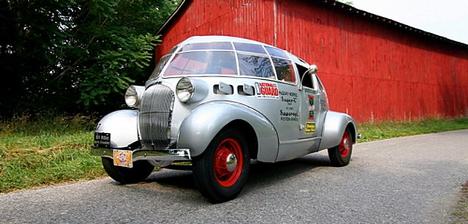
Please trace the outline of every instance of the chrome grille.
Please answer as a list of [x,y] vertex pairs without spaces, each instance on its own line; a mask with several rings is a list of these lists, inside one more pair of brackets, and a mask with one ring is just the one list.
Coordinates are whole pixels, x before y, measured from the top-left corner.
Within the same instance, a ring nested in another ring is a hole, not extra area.
[[141,138],[141,144],[144,149],[164,149],[168,147],[170,143],[170,135],[169,137],[171,122],[174,98],[174,94],[172,90],[166,86],[157,84],[150,87],[144,92],[140,109],[139,118],[139,126]]

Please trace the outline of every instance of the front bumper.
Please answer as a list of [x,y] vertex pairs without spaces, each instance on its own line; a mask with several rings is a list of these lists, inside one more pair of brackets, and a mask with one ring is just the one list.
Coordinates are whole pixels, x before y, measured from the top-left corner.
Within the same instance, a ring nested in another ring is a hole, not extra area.
[[[171,149],[162,151],[160,150],[137,150],[132,151],[132,162],[143,160],[166,161],[191,161],[190,150],[188,149]],[[107,148],[98,147],[94,147],[90,150],[92,155],[104,157],[112,159],[113,157],[113,149]]]

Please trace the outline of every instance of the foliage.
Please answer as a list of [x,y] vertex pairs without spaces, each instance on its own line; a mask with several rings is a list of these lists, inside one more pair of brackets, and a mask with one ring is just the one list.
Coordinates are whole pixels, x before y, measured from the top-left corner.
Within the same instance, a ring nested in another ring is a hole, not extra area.
[[1,28],[2,35],[0,39],[0,71],[6,78],[7,85],[0,89],[0,115],[7,115],[52,110],[75,112],[92,109],[95,111],[104,108],[111,110],[121,105],[123,92],[128,85],[134,82],[142,83],[145,77],[150,73],[154,47],[158,40],[157,31],[178,4],[178,0],[134,0],[130,1],[118,0],[8,0],[0,2]]

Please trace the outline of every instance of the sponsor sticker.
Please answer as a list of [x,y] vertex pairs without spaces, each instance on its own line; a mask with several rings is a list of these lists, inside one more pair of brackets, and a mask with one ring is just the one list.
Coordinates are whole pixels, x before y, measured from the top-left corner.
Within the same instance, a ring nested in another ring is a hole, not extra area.
[[113,150],[113,162],[114,166],[117,166],[131,168],[133,167],[132,158],[132,151],[130,150]]
[[309,104],[308,109],[308,120],[313,120],[311,121],[315,120],[315,113],[314,96],[312,95],[308,95]]
[[315,132],[316,128],[315,123],[311,122],[307,122],[305,126],[305,133],[308,134]]
[[257,96],[257,97],[266,99],[277,98],[279,97],[279,92],[277,84],[273,83],[263,82],[256,82],[255,84],[257,91],[256,90]]

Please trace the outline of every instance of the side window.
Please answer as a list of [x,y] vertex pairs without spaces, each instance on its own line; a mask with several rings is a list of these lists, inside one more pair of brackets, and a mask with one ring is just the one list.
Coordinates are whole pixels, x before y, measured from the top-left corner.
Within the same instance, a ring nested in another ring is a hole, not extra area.
[[305,67],[297,64],[296,65],[299,75],[300,78],[301,76],[302,84],[305,88],[306,87],[310,88],[315,89],[313,83],[313,81],[311,77],[311,74],[306,71],[309,70]]
[[264,46],[271,58],[274,65],[278,80],[292,83],[296,83],[296,78],[292,62],[289,60],[287,55],[283,50],[276,48],[268,46]]
[[275,78],[274,75],[269,58],[265,56],[259,56],[246,54],[238,53],[238,55],[240,75],[249,76],[261,77],[266,78]]
[[293,66],[290,60],[280,58],[272,57],[273,64],[274,64],[278,80],[283,81],[294,83],[296,82]]

